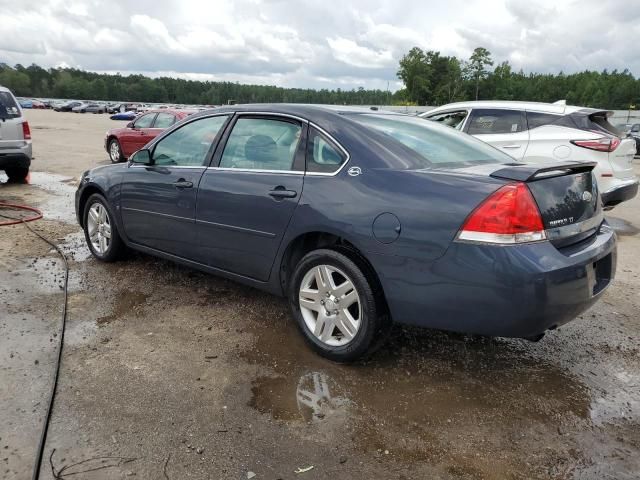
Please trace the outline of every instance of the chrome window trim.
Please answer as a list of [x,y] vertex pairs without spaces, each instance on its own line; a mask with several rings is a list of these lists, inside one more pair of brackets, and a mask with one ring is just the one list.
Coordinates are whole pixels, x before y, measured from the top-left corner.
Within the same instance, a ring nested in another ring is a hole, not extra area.
[[202,169],[204,170],[208,168],[204,165],[197,166],[177,165],[158,165],[152,164],[148,165],[142,164],[137,164],[129,162],[129,168],[171,168]]
[[248,111],[235,111],[235,114],[239,116],[249,115],[268,116],[275,116],[289,118],[302,122],[305,124],[310,124],[309,120],[293,115],[284,113],[274,112],[270,112]]
[[270,174],[275,173],[295,175],[303,175],[306,173],[302,171],[284,170],[257,169],[237,168],[223,167],[207,167],[207,170],[211,170],[230,171],[244,173],[257,173]]

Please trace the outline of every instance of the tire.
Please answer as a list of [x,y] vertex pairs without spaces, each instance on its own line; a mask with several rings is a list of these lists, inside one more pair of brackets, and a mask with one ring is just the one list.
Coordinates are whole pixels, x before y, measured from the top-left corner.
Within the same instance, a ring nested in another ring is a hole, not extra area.
[[90,196],[85,205],[83,215],[83,227],[87,244],[93,256],[100,261],[109,262],[113,262],[120,258],[126,248],[119,234],[115,219],[111,211],[105,198],[100,194],[95,193]]
[[26,181],[29,171],[29,167],[13,167],[5,169],[5,172],[8,178],[9,182],[20,183]]
[[125,160],[122,154],[122,150],[118,140],[116,138],[112,138],[109,142],[108,147],[108,151],[110,159],[112,163],[119,163]]
[[[391,325],[382,291],[373,273],[356,255],[346,255],[350,252],[325,249],[319,249],[309,253],[302,258],[295,267],[288,289],[289,302],[292,314],[307,343],[320,355],[333,361],[342,363],[351,362],[370,355],[385,341]],[[331,282],[325,281],[331,276]],[[324,282],[321,286],[318,281]]]

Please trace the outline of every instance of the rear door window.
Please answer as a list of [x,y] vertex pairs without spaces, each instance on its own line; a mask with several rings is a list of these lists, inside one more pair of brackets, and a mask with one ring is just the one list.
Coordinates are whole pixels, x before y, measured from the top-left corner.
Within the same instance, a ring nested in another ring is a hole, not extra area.
[[150,128],[152,124],[156,114],[155,113],[151,114],[144,115],[135,120],[134,125],[137,128]]
[[560,115],[544,113],[536,112],[526,112],[527,124],[529,130],[542,126],[546,125],[553,124],[559,120],[562,116]]
[[0,91],[0,118],[15,118],[20,117],[20,111],[12,95],[8,92],[4,91]]
[[159,128],[163,129],[167,128],[172,125],[175,121],[175,116],[171,114],[162,112],[163,113],[158,113],[154,123],[154,128]]
[[462,128],[464,122],[467,117],[468,113],[465,109],[464,111],[447,112],[441,113],[425,117],[429,120],[434,121],[453,128],[460,129]]
[[226,168],[256,170],[272,170],[285,171],[292,170],[294,160],[302,130],[301,124],[295,122],[272,118],[252,118],[240,117],[236,122],[229,136],[220,162],[219,167]]
[[471,114],[467,133],[471,135],[496,134],[500,134],[517,133],[526,130],[523,112],[517,110],[497,109],[474,109]]

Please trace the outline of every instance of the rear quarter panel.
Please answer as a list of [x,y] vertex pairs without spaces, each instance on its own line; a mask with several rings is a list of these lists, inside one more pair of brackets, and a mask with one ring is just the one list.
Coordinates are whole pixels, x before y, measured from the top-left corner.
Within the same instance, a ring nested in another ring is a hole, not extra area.
[[[424,269],[430,262],[443,255],[469,213],[487,196],[504,183],[495,179],[462,174],[450,174],[442,172],[381,169],[363,169],[363,173],[355,177],[349,176],[344,170],[335,177],[306,175],[302,197],[292,219],[284,241],[285,246],[299,235],[310,232],[326,232],[341,236],[353,244],[367,256],[371,254],[409,258],[420,263]],[[374,221],[381,213],[391,213],[399,219],[401,226],[398,238],[390,243],[381,243],[373,234]],[[384,276],[384,271],[378,271],[379,276]],[[356,161],[348,166],[358,165]]]

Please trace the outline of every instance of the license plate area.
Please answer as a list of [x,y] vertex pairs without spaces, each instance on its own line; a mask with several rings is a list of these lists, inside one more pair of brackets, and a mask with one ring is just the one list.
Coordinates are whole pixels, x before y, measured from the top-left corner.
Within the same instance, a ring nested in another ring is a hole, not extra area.
[[595,296],[606,288],[610,284],[612,273],[612,254],[608,254],[608,255],[597,261],[592,264],[590,274],[592,289],[592,294]]

